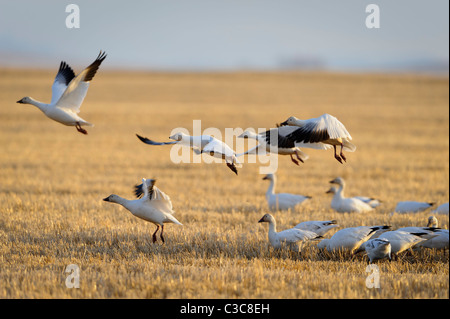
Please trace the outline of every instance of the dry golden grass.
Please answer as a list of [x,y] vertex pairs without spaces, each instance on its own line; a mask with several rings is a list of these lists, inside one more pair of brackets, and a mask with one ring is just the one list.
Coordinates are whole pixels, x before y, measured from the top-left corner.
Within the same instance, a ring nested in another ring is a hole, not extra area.
[[[169,158],[170,147],[153,147],[145,145],[136,138],[136,133],[158,140],[166,140],[173,127],[184,127],[192,131],[192,120],[202,119],[202,128],[217,127],[223,132],[226,127],[268,128],[292,115],[302,118],[312,118],[327,112],[337,116],[351,133],[358,148],[355,153],[347,153],[348,162],[343,166],[333,158],[332,151],[305,150],[311,158],[298,168],[286,157],[280,157],[278,173],[278,191],[312,195],[310,203],[294,211],[274,213],[280,230],[305,220],[337,219],[342,227],[379,224],[389,224],[395,227],[424,224],[430,212],[389,216],[398,200],[433,201],[441,204],[449,201],[449,141],[448,80],[415,76],[355,75],[316,73],[133,73],[100,71],[95,78],[82,108],[81,117],[95,124],[87,136],[48,119],[35,107],[14,103],[25,95],[49,102],[54,71],[0,70],[0,138],[2,149],[0,156],[0,298],[449,298],[448,252],[422,251],[394,262],[378,262],[381,273],[381,289],[369,289],[365,286],[367,261],[363,255],[348,259],[343,256],[322,254],[314,245],[307,246],[301,255],[286,251],[274,251],[267,243],[267,225],[256,223],[268,209],[264,195],[268,184],[261,180],[258,164],[244,164],[237,177],[223,164],[173,164]],[[143,178],[159,178],[158,186],[172,198],[177,217],[185,226],[167,225],[165,245],[150,243],[154,226],[136,218],[122,207],[101,201],[112,193],[131,199],[132,187]],[[335,213],[330,208],[331,198],[324,193],[329,187],[328,180],[341,175],[347,180],[347,196],[368,195],[382,199],[385,203],[373,213],[361,215]],[[75,263],[81,268],[80,289],[67,289],[65,267]],[[442,227],[448,228],[448,216],[437,215]]]

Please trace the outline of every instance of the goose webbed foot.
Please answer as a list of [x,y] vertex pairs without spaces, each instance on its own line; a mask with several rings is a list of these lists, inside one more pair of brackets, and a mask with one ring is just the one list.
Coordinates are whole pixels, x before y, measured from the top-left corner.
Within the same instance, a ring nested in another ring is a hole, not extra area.
[[88,134],[86,130],[82,128],[80,124],[79,123],[78,121],[75,126],[78,132],[79,132],[86,135]]

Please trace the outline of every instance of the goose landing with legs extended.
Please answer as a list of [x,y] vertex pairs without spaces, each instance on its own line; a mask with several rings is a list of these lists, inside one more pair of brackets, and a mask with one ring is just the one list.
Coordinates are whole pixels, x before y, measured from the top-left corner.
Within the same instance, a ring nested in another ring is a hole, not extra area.
[[135,216],[142,219],[155,224],[157,228],[151,237],[154,244],[157,240],[156,234],[161,226],[160,237],[163,243],[165,241],[163,236],[164,226],[165,223],[173,223],[178,225],[182,225],[173,215],[174,213],[170,197],[163,192],[158,188],[155,185],[156,180],[152,179],[144,179],[142,184],[135,186],[135,194],[138,199],[134,200],[129,200],[113,194],[103,199],[104,201],[116,203],[121,205],[128,210]]

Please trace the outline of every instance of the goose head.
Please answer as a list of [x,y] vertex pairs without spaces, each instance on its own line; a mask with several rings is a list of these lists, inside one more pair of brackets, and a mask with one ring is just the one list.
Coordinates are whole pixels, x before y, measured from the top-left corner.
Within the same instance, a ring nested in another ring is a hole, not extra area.
[[328,194],[335,194],[337,191],[336,187],[332,187],[327,191],[325,192]]
[[15,103],[24,104],[31,104],[31,98],[29,97],[25,97],[20,100]]
[[103,199],[103,201],[110,202],[114,202],[116,203],[118,201],[119,197],[118,195],[112,194],[107,197]]
[[239,134],[238,138],[250,138],[255,136],[256,135],[255,133],[250,131],[251,130],[248,130],[244,131],[240,136]]
[[270,214],[266,214],[258,221],[259,223],[263,222],[274,223],[275,221],[274,217]]
[[334,179],[329,182],[329,183],[333,184],[337,184],[341,186],[344,186],[345,182],[343,178],[339,177],[338,177]]
[[293,125],[295,125],[298,119],[296,117],[292,116],[290,117],[285,121],[281,123],[280,122],[280,126]]
[[181,132],[177,133],[175,133],[175,134],[169,137],[169,139],[177,141],[181,141],[185,135],[186,137],[187,135]]
[[438,221],[436,217],[434,216],[430,216],[428,219],[427,227],[432,227],[437,228],[438,226]]
[[265,180],[273,180],[274,178],[274,174],[268,174],[261,179]]

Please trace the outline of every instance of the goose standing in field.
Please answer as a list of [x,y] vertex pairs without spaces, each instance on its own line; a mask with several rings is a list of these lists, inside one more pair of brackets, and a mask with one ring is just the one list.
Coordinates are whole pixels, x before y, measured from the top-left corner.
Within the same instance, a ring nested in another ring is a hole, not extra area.
[[334,228],[339,227],[336,220],[332,220],[328,221],[308,221],[302,222],[296,225],[294,228],[299,229],[311,231],[315,233],[320,236],[324,236],[327,232]]
[[299,251],[297,243],[300,242],[305,242],[311,240],[317,239],[321,237],[315,233],[307,230],[303,230],[294,228],[281,231],[282,232],[277,232],[276,227],[276,222],[274,217],[270,214],[265,214],[259,221],[259,223],[265,222],[269,223],[269,228],[268,235],[269,241],[272,246],[277,249],[282,247],[282,244],[287,244],[293,250]]
[[291,194],[287,193],[281,193],[275,194],[276,179],[277,181],[275,174],[267,174],[262,180],[269,180],[270,184],[268,189],[266,193],[266,199],[268,203],[269,209],[272,211],[283,210],[287,210],[301,204],[307,200],[311,198],[311,196],[307,196]]
[[[351,197],[363,202],[367,204],[373,208],[375,208],[381,205],[381,200],[374,198],[362,196],[354,196],[356,197]],[[338,190],[339,189],[333,186],[325,193],[336,194],[337,192]]]
[[367,241],[364,246],[366,252],[369,259],[369,263],[372,263],[373,261],[382,259],[387,258],[391,261],[391,245],[389,241],[385,239],[376,238],[372,238]]
[[[264,154],[267,152],[282,155],[290,155],[291,161],[297,165],[300,163],[292,156],[295,155],[298,160],[303,163],[309,158],[309,155],[303,152],[300,148],[296,146],[294,142],[286,138],[286,136],[298,128],[286,127],[279,127],[277,128],[273,128],[261,133],[257,134],[253,131],[247,130],[237,137],[242,138],[249,138],[254,139],[259,142],[259,145],[245,152],[237,155],[240,156],[250,154]],[[322,145],[318,143],[311,144],[319,149],[323,149]]]
[[[336,211],[341,213],[346,212],[352,212],[361,213],[371,211],[373,210],[372,206],[356,198],[346,198],[344,195],[345,182],[343,178],[339,177],[334,179],[329,183],[339,185],[339,187],[335,193],[331,202],[331,207]],[[327,193],[331,192],[330,189]]]
[[394,212],[399,213],[416,213],[424,211],[433,206],[436,203],[428,202],[407,201],[401,201],[399,202],[398,202],[394,210]]
[[168,142],[156,142],[140,135],[136,134],[139,139],[144,143],[151,145],[165,145],[178,144],[191,147],[196,154],[206,153],[214,157],[224,159],[228,167],[237,175],[238,174],[237,167],[242,165],[238,160],[235,152],[228,145],[221,141],[211,136],[207,135],[196,136],[192,136],[179,132],[169,137],[169,139],[175,140]]
[[449,215],[449,202],[442,204],[436,208],[436,209],[432,211],[432,213],[443,214]]
[[333,251],[346,250],[353,254],[356,253],[362,244],[367,241],[371,238],[377,233],[387,231],[391,226],[383,225],[385,226],[363,226],[353,227],[342,229],[338,231],[330,238],[321,240],[317,245],[319,249],[325,249],[329,251]]
[[[342,163],[342,160],[346,161],[346,158],[343,153],[343,149],[350,152],[354,152],[356,150],[356,146],[349,141],[353,138],[342,123],[334,116],[327,114],[323,114],[321,117],[304,120],[297,119],[296,117],[292,116],[280,124],[282,126],[286,125],[300,127],[285,137],[295,142],[296,145],[300,147],[311,147],[316,143],[320,143],[328,148],[333,146],[335,159]],[[340,155],[337,154],[336,146],[340,146]]]
[[[398,230],[393,231],[389,231],[382,234],[377,238],[384,239],[388,240],[391,244],[391,254],[397,255],[402,252],[410,248],[411,248],[420,243],[428,239],[424,238],[428,234],[424,232],[418,233],[412,233],[404,231]],[[435,237],[436,235],[432,235]]]
[[173,215],[174,213],[170,197],[163,192],[158,188],[155,185],[156,180],[152,179],[142,179],[142,184],[135,186],[135,194],[138,199],[134,200],[128,200],[117,195],[113,194],[103,199],[104,201],[118,203],[131,212],[134,216],[155,224],[157,228],[151,237],[154,244],[157,240],[156,234],[161,226],[160,237],[163,243],[165,241],[163,235],[164,227],[164,223],[174,223],[178,225],[182,225]]
[[37,107],[49,118],[68,126],[75,126],[79,133],[87,134],[87,131],[81,127],[94,125],[86,121],[79,116],[80,107],[87,93],[91,79],[92,80],[101,64],[106,57],[105,53],[101,51],[93,63],[76,76],[70,66],[66,62],[61,62],[59,70],[52,86],[52,98],[50,104],[46,104],[38,101],[30,97],[25,97],[16,102],[23,104],[31,104]]

